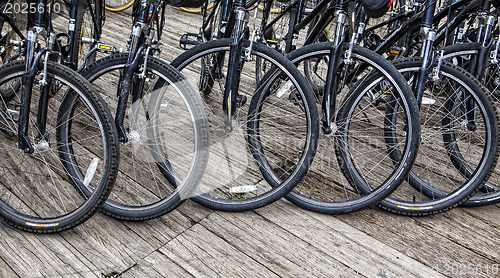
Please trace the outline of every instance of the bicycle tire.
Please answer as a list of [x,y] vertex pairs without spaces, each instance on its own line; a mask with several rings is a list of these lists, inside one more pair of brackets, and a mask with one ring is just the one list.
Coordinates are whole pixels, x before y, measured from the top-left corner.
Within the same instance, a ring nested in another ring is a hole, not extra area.
[[[306,177],[285,198],[301,207],[312,211],[329,214],[337,214],[357,211],[374,205],[389,195],[403,182],[415,159],[418,147],[420,128],[418,121],[418,110],[416,101],[407,83],[394,67],[382,57],[364,48],[353,46],[351,61],[351,68],[363,68],[364,71],[348,78],[340,79],[346,85],[340,89],[341,95],[337,96],[338,110],[333,112],[337,115],[335,122],[336,131],[331,134],[322,133],[319,138],[318,148],[313,162]],[[315,84],[322,82],[320,87],[325,88],[329,56],[334,43],[326,43],[314,44],[300,48],[287,56],[299,69],[307,62],[314,66]],[[385,114],[381,111],[385,106],[383,99],[387,95],[386,91],[390,91],[400,105],[405,108],[405,112],[398,115],[405,124],[397,126],[388,125],[385,119]],[[406,151],[403,158],[395,163],[389,158],[389,150],[386,145],[386,130],[393,128],[401,131],[406,128],[406,135],[397,136],[404,142],[400,147]],[[357,189],[361,184],[371,188],[371,192],[363,192]],[[323,96],[315,93],[317,103],[321,103]],[[346,74],[348,68],[344,65],[342,69]],[[383,82],[386,87],[378,88]],[[331,161],[335,155],[337,161]]]
[[[38,105],[37,101],[31,102],[31,113],[28,133],[36,151],[31,154],[20,152],[16,145],[17,139],[16,113],[11,110],[19,111],[20,94],[9,102],[2,101],[1,145],[5,155],[3,163],[1,184],[3,193],[0,202],[0,213],[9,224],[22,230],[39,233],[48,233],[59,232],[77,226],[91,217],[105,201],[110,192],[115,180],[118,168],[119,154],[118,138],[109,109],[99,95],[84,78],[68,68],[56,63],[48,62],[47,67],[48,76],[47,80],[51,86],[47,118],[47,133],[42,137],[37,137],[36,113]],[[8,84],[11,79],[18,78],[25,73],[25,61],[16,61],[0,67],[0,84]],[[78,185],[84,183],[94,188],[93,193],[85,197],[78,189]],[[33,99],[37,99],[39,84],[35,83],[33,87]]]
[[[143,220],[153,218],[168,213],[180,205],[184,200],[188,199],[202,177],[208,161],[209,137],[208,125],[200,97],[181,74],[167,63],[154,57],[149,57],[147,63],[147,71],[146,75],[149,80],[143,87],[143,97],[129,105],[125,124],[130,137],[129,142],[121,146],[122,155],[121,162],[122,167],[118,176],[118,181],[102,210],[106,214],[119,219],[130,220]],[[128,64],[128,55],[123,53],[109,56],[101,59],[81,72],[103,96],[113,112],[116,111],[117,95],[120,73]]]
[[[262,44],[254,42],[251,51],[242,68],[238,93],[241,101],[234,118],[234,124],[232,132],[225,132],[221,124],[223,116],[220,97],[224,89],[224,76],[221,72],[226,72],[226,64],[232,39],[221,39],[201,44],[183,53],[172,62],[173,66],[190,78],[195,84],[199,76],[199,59],[206,55],[218,53],[225,58],[224,64],[220,69],[210,95],[203,95],[204,106],[210,123],[212,140],[209,168],[206,173],[198,194],[192,199],[209,208],[228,211],[240,211],[258,208],[277,200],[290,191],[305,174],[312,158],[317,144],[318,128],[317,112],[313,98],[305,80],[298,70],[284,56]],[[267,170],[253,161],[254,153],[264,149],[268,163],[282,169],[281,183],[277,186],[271,186],[262,176]],[[280,72],[272,74],[271,79],[260,84],[255,84],[255,56],[268,60]],[[246,112],[247,107],[261,107],[265,105],[270,108],[261,111],[276,114],[272,118],[269,114],[257,113],[251,108]],[[257,135],[251,139],[260,144],[261,148],[251,148],[248,137]],[[270,94],[273,89],[283,94],[280,98]],[[250,41],[244,40],[244,50],[249,47]],[[290,86],[289,90],[282,85],[288,82]],[[245,99],[251,98],[249,106]],[[294,132],[290,134],[290,127]]]
[[[417,216],[441,213],[461,204],[473,196],[486,181],[495,165],[498,157],[498,117],[491,100],[482,86],[469,74],[464,70],[444,61],[440,66],[440,78],[436,80],[430,78],[426,81],[423,102],[420,112],[422,125],[422,141],[419,148],[419,155],[408,177],[409,184],[413,187],[414,191],[397,190],[391,196],[380,203],[380,207],[399,214]],[[407,79],[422,66],[422,58],[411,58],[398,61],[394,65]],[[472,168],[472,175],[467,176],[459,169],[450,157],[456,157],[460,150],[466,150],[467,155],[460,155],[468,160],[464,164]],[[469,98],[475,103],[473,109],[466,110],[465,114],[456,109],[448,109],[463,103],[467,104]],[[470,111],[477,111],[474,116],[475,128],[470,130],[467,126],[470,120],[462,118]],[[391,154],[397,155],[397,150]],[[432,67],[436,66],[437,61]]]
[[117,2],[122,2],[119,4],[109,0],[106,0],[105,3],[105,9],[114,12],[120,12],[125,10],[129,8],[134,4],[134,0],[122,0]]

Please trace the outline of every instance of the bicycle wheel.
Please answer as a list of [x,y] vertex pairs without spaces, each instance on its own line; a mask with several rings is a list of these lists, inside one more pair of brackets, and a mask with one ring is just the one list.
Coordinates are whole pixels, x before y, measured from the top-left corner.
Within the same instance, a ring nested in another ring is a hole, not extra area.
[[[208,160],[209,136],[208,124],[199,95],[176,70],[160,59],[149,57],[147,63],[146,79],[142,87],[141,98],[129,102],[125,124],[128,140],[121,148],[121,166],[116,185],[103,208],[103,212],[116,218],[128,220],[141,220],[156,217],[171,211],[181,204],[193,192],[202,176]],[[122,71],[127,64],[128,54],[116,54],[101,59],[86,69],[82,73],[103,96],[113,112],[117,110],[119,81]],[[135,88],[140,85],[134,82],[130,88]]]
[[[412,9],[406,1],[402,0],[396,1],[391,4],[390,10],[386,14],[379,18],[369,18],[365,29],[358,39],[360,44],[369,49],[374,50],[396,31],[405,21],[409,19],[412,14],[407,12]],[[396,43],[394,43],[391,47],[384,55],[389,60],[393,60],[404,57],[412,56],[416,56],[420,50],[420,46],[421,42],[417,34],[413,30],[403,35]]]
[[[208,170],[203,179],[197,196],[192,198],[197,202],[210,208],[229,211],[239,211],[253,209],[266,205],[280,198],[292,189],[305,174],[315,151],[318,133],[317,111],[309,88],[298,70],[282,55],[259,43],[253,43],[252,49],[241,68],[236,114],[233,119],[233,128],[229,132],[224,125],[224,115],[221,101],[224,90],[231,39],[221,39],[201,44],[185,52],[173,61],[172,65],[177,68],[194,83],[199,82],[201,59],[217,55],[224,58],[213,74],[214,85],[209,95],[203,94],[204,107],[208,117],[211,133],[211,150]],[[274,66],[274,71],[267,76],[270,77],[258,84],[255,83],[255,62],[257,56]],[[267,181],[261,177],[268,171],[265,167],[279,170],[279,178],[283,181],[275,186],[276,181]],[[264,156],[267,161],[266,165],[260,164],[253,159],[256,155]],[[249,41],[244,41],[244,50],[249,47]]]
[[[471,70],[471,63],[473,66],[476,62],[477,56],[480,50],[480,45],[477,43],[469,43],[465,44],[458,44],[447,47],[444,50],[444,59],[456,65],[461,67],[470,72]],[[488,180],[484,186],[480,187],[480,190],[472,197],[461,205],[465,206],[477,206],[498,203],[500,200],[500,177],[499,168],[496,166]],[[495,99],[500,91],[500,72],[498,64],[491,63],[486,66],[481,82],[488,90],[490,95]],[[469,169],[463,173],[470,176],[470,167],[464,165],[463,169]],[[498,103],[496,100],[495,105],[498,109]]]
[[106,0],[105,3],[105,9],[111,11],[115,12],[119,12],[124,10],[127,9],[133,5],[134,1],[135,0]]
[[[359,210],[375,204],[393,192],[404,179],[415,159],[418,146],[420,129],[418,121],[418,111],[415,99],[407,83],[394,67],[380,56],[366,49],[355,46],[352,50],[350,65],[342,64],[342,73],[339,83],[340,95],[336,96],[337,109],[331,134],[322,133],[319,137],[317,153],[308,173],[286,198],[299,206],[312,211],[331,214],[345,213]],[[323,88],[326,80],[330,53],[333,43],[319,43],[303,47],[289,54],[289,58],[300,70],[308,63],[311,75],[315,79],[314,83]],[[404,155],[394,162],[389,155],[391,149],[387,147],[388,136],[396,136],[399,142],[397,147],[404,151]],[[385,107],[390,100],[402,108],[393,115],[399,119],[394,124],[386,122]],[[316,101],[321,104],[324,92],[315,93]],[[362,186],[370,188],[369,192],[362,192],[357,188]],[[396,130],[397,134],[388,134],[386,130]]]
[[[47,111],[46,132],[43,136],[39,134],[37,121],[38,101],[41,89],[39,79],[34,83],[30,117],[28,124],[28,135],[36,151],[30,154],[20,150],[16,147],[20,104],[20,90],[16,91],[16,96],[8,102],[2,99],[0,142],[4,155],[0,169],[0,184],[2,193],[0,197],[0,213],[10,225],[26,231],[42,233],[59,232],[75,226],[83,222],[93,215],[105,201],[116,178],[119,158],[119,150],[117,134],[109,110],[99,95],[87,81],[73,71],[61,65],[49,62],[47,66],[47,81],[50,87]],[[25,72],[25,61],[16,61],[0,67],[0,86],[10,86],[13,79],[20,78]],[[93,188],[92,194],[85,196],[79,189],[82,184]]]
[[[268,3],[264,3],[267,5],[272,4],[271,10],[267,19],[267,26],[262,26],[263,36],[261,40],[271,47],[282,53],[287,53],[287,42],[291,45],[292,41],[292,35],[291,31],[289,27],[292,22],[296,21],[296,14],[291,12],[283,13],[274,13],[271,11],[276,10],[281,9],[282,3],[275,1]],[[273,25],[268,24],[277,18],[278,16],[279,18]]]
[[[439,213],[450,209],[464,202],[475,194],[479,187],[484,185],[496,163],[498,155],[498,121],[496,111],[484,88],[469,74],[463,70],[444,61],[440,67],[439,79],[428,78],[425,82],[420,113],[422,128],[421,142],[417,159],[408,178],[409,184],[415,189],[411,190],[408,186],[399,188],[391,196],[380,203],[381,208],[401,214],[418,216]],[[395,66],[411,84],[422,63],[422,58],[411,58],[395,62]],[[399,108],[395,106],[389,106],[386,112],[391,122],[398,121],[389,116]],[[391,155],[399,156],[397,150]],[[437,62],[432,65],[433,68],[437,66]]]

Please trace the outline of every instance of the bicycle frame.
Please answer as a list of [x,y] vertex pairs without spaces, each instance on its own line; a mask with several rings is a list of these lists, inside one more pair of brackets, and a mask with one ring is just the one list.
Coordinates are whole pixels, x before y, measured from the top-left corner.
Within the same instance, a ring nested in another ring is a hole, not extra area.
[[311,44],[329,22],[333,21],[337,0],[321,0],[308,15],[304,19],[305,11],[305,1],[301,0],[295,0],[283,10],[271,22],[267,23],[267,20],[270,13],[273,2],[273,0],[268,0],[264,6],[263,20],[261,25],[262,33],[265,34],[286,14],[290,11],[290,16],[291,20],[289,24],[290,27],[287,34],[285,53],[288,53],[296,49],[299,31],[305,27],[320,14],[322,15],[312,31],[307,37],[304,45]]
[[492,13],[490,12],[491,0],[482,0],[481,6],[479,10],[479,21],[477,41],[480,45],[480,49],[475,62],[474,60],[474,67],[471,68],[471,72],[476,78],[480,80],[483,75],[486,68],[488,64],[490,59],[496,59],[497,52],[499,44],[498,39],[495,48],[494,55],[490,55],[493,39],[493,30],[499,14],[498,10]]
[[[287,44],[286,49],[287,53],[294,50],[297,45],[298,32],[320,15],[319,19],[306,39],[304,45],[312,44],[315,39],[333,19],[336,15],[337,28],[335,34],[334,46],[330,52],[328,66],[325,88],[322,103],[322,129],[325,134],[330,134],[334,129],[332,129],[334,113],[336,105],[336,98],[339,88],[338,86],[340,77],[338,73],[342,61],[344,48],[346,25],[348,1],[342,0],[323,0],[319,2],[307,16],[303,19],[305,4],[303,0],[296,0],[272,21],[263,27],[263,33],[267,32],[276,22],[288,12],[295,13],[289,17],[294,18],[291,22],[287,37]],[[270,0],[264,9],[266,12],[270,11],[272,0]],[[263,18],[267,18],[265,13]]]

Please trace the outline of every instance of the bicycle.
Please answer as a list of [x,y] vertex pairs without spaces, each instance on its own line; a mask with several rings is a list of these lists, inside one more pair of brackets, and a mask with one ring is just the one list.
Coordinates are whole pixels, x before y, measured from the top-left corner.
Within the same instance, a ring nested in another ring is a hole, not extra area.
[[[478,42],[454,44],[443,49],[443,58],[463,68],[472,74],[482,82],[492,96],[497,99],[498,91],[498,85],[497,81],[498,72],[496,60],[498,53],[498,32],[493,30],[498,28],[496,21],[498,14],[498,10],[492,10],[494,2],[485,0],[480,3],[481,8],[478,12],[478,17],[479,23],[476,30],[478,35],[473,38],[468,38],[466,34],[471,34],[474,32],[468,32],[464,29],[456,37],[462,37],[464,41],[475,39]],[[473,206],[486,205],[496,203],[500,200],[500,189],[498,186],[498,174],[493,174],[485,184],[475,195],[462,205],[467,206]],[[471,175],[470,169],[466,168],[464,175]]]
[[[496,163],[498,143],[498,122],[495,108],[484,87],[471,75],[457,67],[442,60],[442,54],[435,55],[437,59],[433,60],[433,44],[437,43],[439,37],[446,46],[448,32],[446,28],[440,31],[433,29],[435,20],[434,15],[436,1],[429,1],[417,15],[423,18],[421,31],[424,37],[421,58],[412,58],[396,61],[395,65],[413,85],[413,89],[421,106],[421,112],[425,141],[418,150],[427,157],[440,161],[438,173],[428,161],[418,159],[409,177],[409,183],[421,193],[429,197],[426,199],[404,191],[396,198],[383,200],[380,205],[389,210],[404,214],[415,215],[424,215],[442,212],[466,201],[485,183]],[[400,29],[395,34],[390,40],[396,41]],[[448,29],[453,27],[453,22],[447,22]],[[413,202],[404,202],[403,198],[413,199]],[[408,28],[406,21],[400,28]],[[477,3],[469,3],[467,9]],[[383,49],[384,42],[377,49]],[[436,176],[441,182],[435,182]],[[450,94],[449,89],[453,89]]]
[[[22,230],[41,233],[59,232],[81,224],[92,216],[104,202],[109,194],[116,178],[119,158],[119,149],[116,129],[112,123],[112,117],[108,108],[101,97],[83,77],[67,67],[51,61],[61,56],[55,49],[57,37],[52,31],[51,24],[52,10],[47,9],[47,0],[37,0],[34,12],[29,14],[26,48],[26,60],[14,61],[0,66],[0,86],[12,88],[13,83],[21,79],[21,85],[7,97],[1,96],[1,145],[6,155],[3,162],[1,186],[4,193],[0,198],[0,213],[7,223]],[[82,185],[93,189],[86,195],[80,190]],[[40,37],[46,38],[47,46],[43,47],[44,42]]]
[[[204,106],[210,123],[212,144],[210,165],[194,200],[208,207],[219,210],[238,211],[253,209],[266,205],[282,197],[304,176],[315,149],[318,131],[317,114],[314,102],[304,79],[299,72],[284,56],[260,44],[244,38],[248,31],[247,22],[247,2],[235,1],[233,9],[228,9],[228,19],[234,22],[234,30],[225,29],[223,36],[232,35],[233,39],[212,40],[194,47],[177,57],[171,64],[189,77],[191,82],[199,81],[203,84],[211,78],[215,87],[201,85],[207,89],[203,94]],[[268,61],[276,70],[270,74],[268,81],[257,84],[247,71],[254,62],[256,56]],[[273,186],[261,176],[264,167],[279,167],[279,184]],[[256,163],[254,157],[265,150],[267,165]],[[294,133],[290,134],[290,128],[294,128]],[[212,11],[212,16],[218,5]]]
[[[200,97],[183,76],[166,62],[155,57],[160,53],[159,42],[163,28],[165,1],[136,1],[133,7],[133,23],[127,53],[120,53],[113,47],[109,47],[110,55],[85,68],[82,73],[102,95],[115,114],[115,125],[117,129],[122,153],[121,165],[116,184],[102,210],[106,214],[119,219],[136,221],[153,218],[170,212],[191,196],[202,177],[207,164],[210,145],[209,127]],[[104,51],[98,47],[93,51]]]

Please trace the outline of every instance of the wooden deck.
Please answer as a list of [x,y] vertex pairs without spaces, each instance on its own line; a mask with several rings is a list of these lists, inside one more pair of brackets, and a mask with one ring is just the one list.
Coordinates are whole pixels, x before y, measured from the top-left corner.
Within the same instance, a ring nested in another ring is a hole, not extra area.
[[[0,277],[251,277],[500,277],[500,205],[477,208],[457,208],[441,215],[419,218],[397,216],[377,209],[371,209],[346,215],[334,216],[317,214],[300,209],[283,199],[271,205],[254,211],[239,213],[226,213],[209,210],[189,201],[168,215],[144,222],[124,222],[99,214],[76,228],[59,234],[39,235],[21,232],[3,224],[0,228]],[[170,61],[183,51],[177,47],[179,35],[187,31],[197,31],[199,17],[172,8],[166,13],[170,16],[163,36],[165,45],[164,58]],[[113,42],[116,46],[124,47],[130,28],[130,17],[125,13],[116,14],[107,12],[105,41]]]

